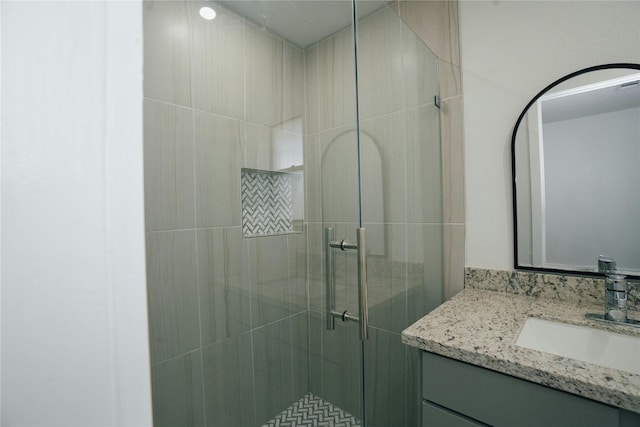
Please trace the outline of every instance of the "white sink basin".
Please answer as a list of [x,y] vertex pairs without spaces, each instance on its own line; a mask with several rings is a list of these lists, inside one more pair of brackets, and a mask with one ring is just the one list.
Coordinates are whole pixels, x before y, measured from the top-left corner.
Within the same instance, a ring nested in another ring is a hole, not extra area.
[[566,357],[602,366],[625,371],[640,375],[640,337],[621,334],[585,327],[533,318],[528,318],[516,341],[518,346]]

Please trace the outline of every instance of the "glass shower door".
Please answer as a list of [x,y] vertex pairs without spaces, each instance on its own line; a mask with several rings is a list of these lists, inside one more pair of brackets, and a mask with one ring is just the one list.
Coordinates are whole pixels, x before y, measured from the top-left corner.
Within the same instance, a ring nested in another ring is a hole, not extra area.
[[[385,1],[212,1],[144,1],[145,101],[145,193],[148,287],[154,426],[262,426],[300,415],[321,424],[325,415],[354,426],[418,425],[418,356],[400,343],[400,331],[441,300],[441,196],[438,112],[432,100],[437,91],[437,65],[434,57]],[[362,341],[360,324],[341,317],[362,317],[359,311],[357,229],[366,228],[369,321],[368,340]],[[327,271],[327,242],[338,246],[345,238],[350,244],[331,248],[331,271]],[[333,296],[326,291],[331,280]]]
[[[306,66],[305,73],[307,96],[305,151],[305,164],[307,175],[307,200],[309,283],[310,302],[309,313],[309,385],[312,394],[331,404],[339,418],[343,417],[347,425],[360,425],[363,413],[363,358],[359,322],[341,321],[340,314],[346,312],[355,317],[361,317],[359,308],[357,231],[361,226],[360,181],[360,162],[358,141],[356,59],[353,8],[352,2],[342,2],[344,16],[349,16],[349,23],[338,30],[319,39],[305,49]],[[350,249],[343,250],[335,244],[344,241],[350,242]],[[322,8],[325,2],[318,2]]]
[[[364,407],[366,426],[420,426],[420,356],[417,350],[401,343],[401,332],[443,301],[443,234],[440,111],[436,103],[439,92],[438,58],[400,17],[407,18],[409,22],[419,22],[415,14],[436,11],[422,2],[399,2],[379,9],[357,21],[357,78],[358,84],[361,173],[362,225],[367,231],[369,339],[363,343],[364,365]],[[367,0],[357,0],[357,7],[368,4]]]
[[[443,232],[440,127],[438,58],[398,15],[403,13],[383,2],[359,1],[355,4],[358,18],[355,27],[357,60],[355,65],[356,91],[355,122],[323,131],[320,145],[321,207],[325,245],[345,239],[358,246],[357,229],[366,229],[367,295],[368,318],[367,339],[362,341],[358,322],[341,322],[339,314],[346,310],[359,317],[359,263],[357,250],[325,249],[325,280],[322,287],[311,279],[311,358],[310,366],[312,389],[318,384],[318,394],[359,416],[362,424],[368,426],[420,426],[420,353],[402,344],[400,332],[443,301]],[[321,316],[322,300],[314,297],[314,289],[325,290],[325,315]],[[322,59],[322,64],[337,64],[335,50],[333,56]],[[332,99],[332,90],[320,90],[329,103]],[[333,310],[335,317],[335,331],[327,318]],[[335,285],[334,305],[329,290],[332,279]],[[307,186],[310,196],[319,192]],[[310,251],[314,241],[310,228]],[[341,106],[340,98],[334,98],[335,105]],[[333,237],[327,236],[327,229],[332,230]],[[333,275],[327,272],[333,263]]]

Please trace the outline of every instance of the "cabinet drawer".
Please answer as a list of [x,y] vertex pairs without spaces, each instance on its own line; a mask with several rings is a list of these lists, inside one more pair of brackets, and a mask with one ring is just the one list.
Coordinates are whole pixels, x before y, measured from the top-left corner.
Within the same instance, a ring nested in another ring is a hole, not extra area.
[[472,365],[423,351],[423,398],[471,418],[496,427],[529,426],[588,427],[615,426],[619,424],[618,409],[610,406]]
[[426,401],[423,401],[422,408],[422,427],[486,427],[486,426],[468,418],[455,413]]

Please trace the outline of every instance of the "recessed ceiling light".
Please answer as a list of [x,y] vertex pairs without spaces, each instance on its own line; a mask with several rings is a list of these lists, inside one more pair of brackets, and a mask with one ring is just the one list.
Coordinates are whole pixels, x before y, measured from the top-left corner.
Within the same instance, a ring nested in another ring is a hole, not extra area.
[[216,12],[210,7],[204,6],[206,7],[202,7],[199,11],[201,17],[207,20],[213,20],[216,16]]

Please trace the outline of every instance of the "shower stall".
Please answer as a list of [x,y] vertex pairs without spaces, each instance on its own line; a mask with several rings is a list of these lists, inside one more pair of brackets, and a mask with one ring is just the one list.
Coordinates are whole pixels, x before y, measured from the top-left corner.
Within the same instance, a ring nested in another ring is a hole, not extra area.
[[443,301],[443,225],[438,58],[400,18],[395,4],[382,1],[320,1],[144,1],[144,151],[147,269],[154,426],[223,426],[300,425],[292,420],[305,418],[307,425],[418,426],[420,418],[420,360],[418,351],[401,344],[400,332]]

